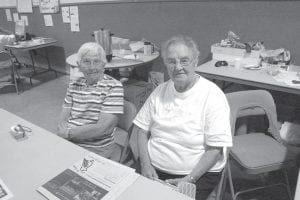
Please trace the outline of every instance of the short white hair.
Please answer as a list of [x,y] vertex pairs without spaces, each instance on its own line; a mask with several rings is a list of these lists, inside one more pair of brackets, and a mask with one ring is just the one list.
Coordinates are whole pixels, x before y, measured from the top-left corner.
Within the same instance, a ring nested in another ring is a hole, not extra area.
[[192,52],[193,56],[193,58],[198,58],[200,54],[200,52],[196,43],[191,37],[183,35],[178,35],[180,36],[174,36],[165,42],[163,44],[161,50],[162,57],[164,62],[166,63],[167,55],[168,51],[170,46],[176,44],[182,44],[189,48]]
[[80,60],[85,56],[89,54],[99,55],[100,59],[104,62],[107,63],[106,54],[104,50],[101,45],[95,42],[86,42],[88,43],[84,43],[79,49],[77,53],[78,57],[78,61],[82,61]]

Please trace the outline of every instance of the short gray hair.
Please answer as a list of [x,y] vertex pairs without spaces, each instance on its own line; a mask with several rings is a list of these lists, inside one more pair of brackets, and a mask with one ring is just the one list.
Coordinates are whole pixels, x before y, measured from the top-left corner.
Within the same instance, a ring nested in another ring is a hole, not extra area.
[[77,53],[78,58],[77,56],[78,61],[82,61],[81,60],[85,55],[90,54],[90,53],[99,55],[100,59],[104,62],[107,63],[106,54],[104,50],[100,44],[93,42],[86,42],[88,43],[84,43],[79,49]]
[[193,58],[198,58],[200,54],[200,52],[197,45],[191,37],[182,35],[178,35],[180,36],[174,36],[169,39],[165,42],[163,44],[161,50],[162,57],[164,61],[166,60],[167,52],[169,47],[174,44],[182,44],[186,46],[191,50],[193,54]]

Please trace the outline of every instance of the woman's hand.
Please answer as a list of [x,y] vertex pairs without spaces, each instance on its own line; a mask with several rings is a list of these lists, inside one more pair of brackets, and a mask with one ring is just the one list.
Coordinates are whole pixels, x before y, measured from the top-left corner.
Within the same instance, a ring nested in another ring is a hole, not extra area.
[[179,182],[191,182],[190,178],[187,176],[186,176],[182,178],[169,179],[165,180],[167,183],[177,186]]
[[57,131],[57,135],[63,138],[67,138],[68,127],[66,122],[61,122],[58,124]]
[[158,179],[158,175],[157,175],[156,171],[152,165],[142,165],[141,167],[141,171],[142,175],[148,178],[153,179]]

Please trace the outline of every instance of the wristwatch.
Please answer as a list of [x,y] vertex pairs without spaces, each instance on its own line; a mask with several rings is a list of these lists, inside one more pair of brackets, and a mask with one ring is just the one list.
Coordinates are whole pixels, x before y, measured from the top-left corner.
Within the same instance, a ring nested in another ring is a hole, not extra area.
[[195,176],[194,178],[193,176],[189,174],[187,177],[188,177],[189,182],[194,183],[196,182]]

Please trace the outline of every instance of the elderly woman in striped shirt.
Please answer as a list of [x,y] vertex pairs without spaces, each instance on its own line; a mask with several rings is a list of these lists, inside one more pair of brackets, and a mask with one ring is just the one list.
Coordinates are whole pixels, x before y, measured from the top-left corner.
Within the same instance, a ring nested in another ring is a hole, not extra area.
[[114,131],[118,121],[118,114],[123,114],[123,88],[121,82],[104,73],[104,67],[107,62],[105,53],[102,47],[96,43],[89,42],[82,45],[78,51],[78,64],[79,70],[83,73],[84,77],[78,79],[70,82],[64,101],[62,110],[58,126],[58,135],[104,157],[117,161],[119,160],[121,148],[118,144],[114,143]]

